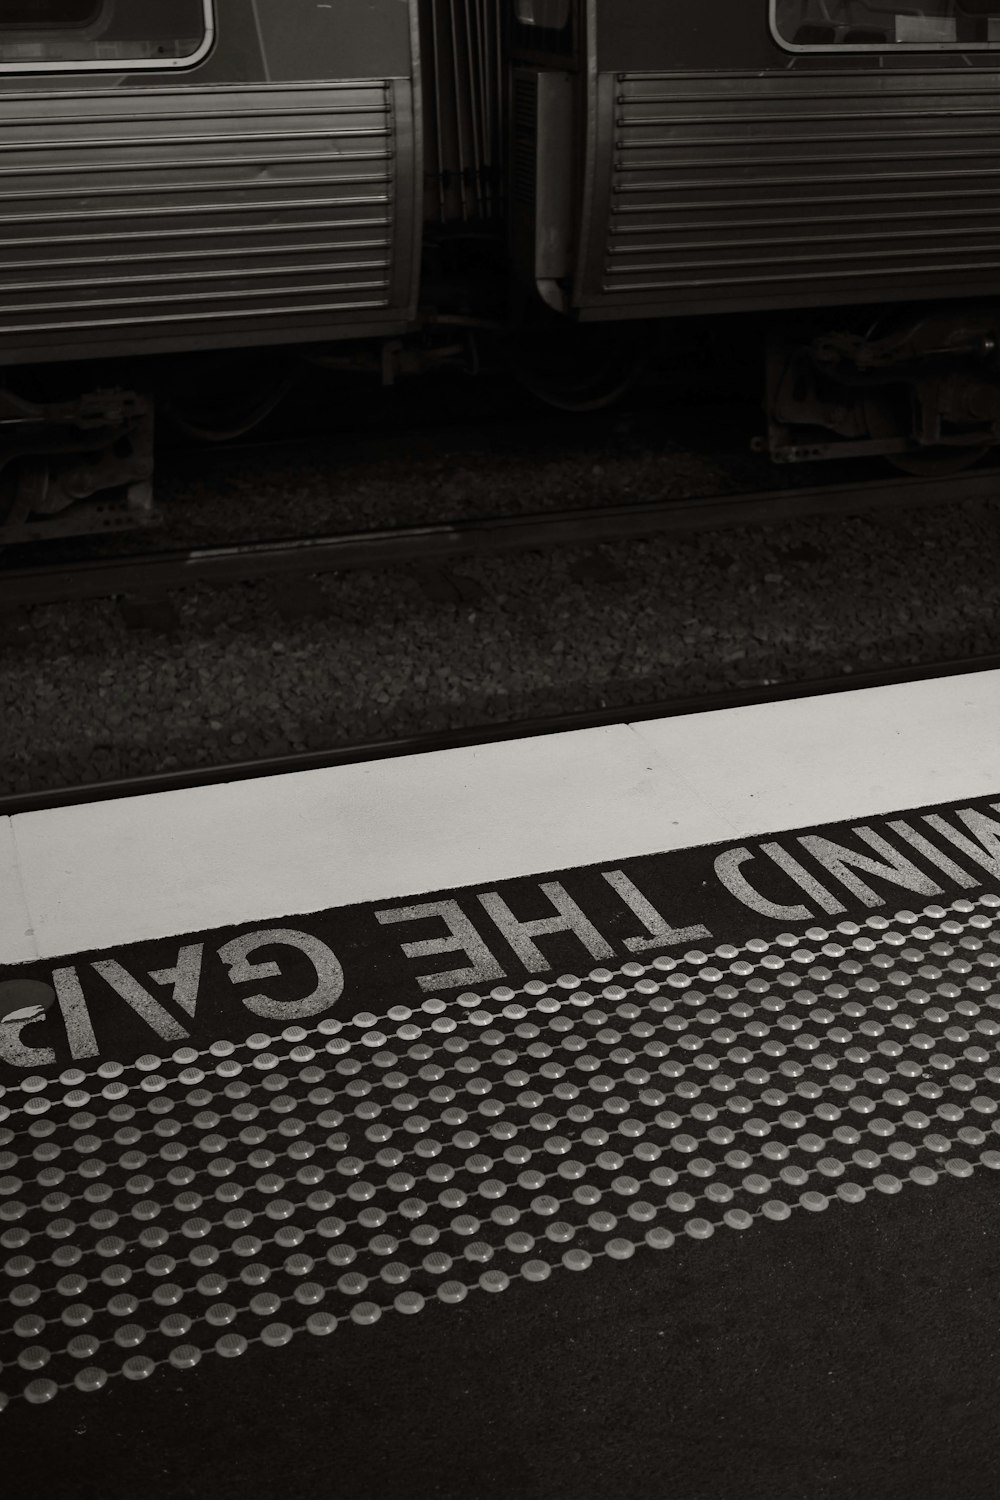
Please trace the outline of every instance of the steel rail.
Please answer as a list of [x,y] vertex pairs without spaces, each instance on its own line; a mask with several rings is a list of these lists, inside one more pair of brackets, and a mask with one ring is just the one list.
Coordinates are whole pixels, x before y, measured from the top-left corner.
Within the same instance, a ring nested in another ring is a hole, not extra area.
[[456,520],[424,525],[214,546],[19,569],[0,567],[0,605],[21,605],[128,594],[154,594],[190,585],[401,564],[427,564],[509,551],[593,545],[659,534],[721,529],[733,526],[790,521],[807,516],[859,513],[878,509],[1000,499],[1000,469],[987,469],[945,478],[892,477],[859,483],[618,504],[597,507]]
[[66,786],[34,792],[0,794],[0,816],[10,816],[83,804],[323,769],[348,764],[487,745],[498,742],[692,714],[727,710],[986,671],[1000,671],[1000,653],[964,659],[938,661],[845,674],[834,677],[746,687],[699,695],[673,697],[640,704],[573,711],[563,714],[495,723],[306,751]]

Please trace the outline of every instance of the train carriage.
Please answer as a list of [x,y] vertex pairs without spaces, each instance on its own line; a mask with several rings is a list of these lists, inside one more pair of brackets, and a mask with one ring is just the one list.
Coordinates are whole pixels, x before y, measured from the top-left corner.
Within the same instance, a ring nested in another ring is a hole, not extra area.
[[225,344],[291,342],[350,334],[384,335],[407,327],[415,313],[419,238],[416,191],[420,170],[412,7],[395,0],[340,0],[329,6],[289,4],[287,0],[44,0],[45,24],[31,19],[39,4],[18,0],[0,7],[0,361],[14,363]]
[[886,0],[712,0],[711,4],[665,6],[658,0],[587,1],[548,0],[548,27],[539,33],[543,55],[513,69],[511,212],[514,274],[569,318],[607,322],[758,316],[766,329],[768,450],[779,461],[883,454],[902,467],[922,472],[972,461],[1000,436],[996,300],[1000,277],[1000,5],[994,0],[930,0],[907,6]]
[[[565,220],[563,301],[585,318],[664,317],[996,294],[1000,272],[1000,5],[993,0],[932,0],[916,6],[879,0],[711,0],[708,4],[666,5],[660,0],[589,1],[581,29],[575,127],[561,148],[578,162],[579,187],[573,220]],[[558,50],[540,69],[516,71],[515,84],[526,96],[541,77],[547,108],[525,128],[552,138],[540,151],[557,150],[558,106],[546,77],[560,68]]]
[[[910,468],[970,460],[1000,439],[997,290],[1000,285],[1000,0],[545,0],[0,0],[0,421],[0,542],[91,528],[77,502],[118,482],[148,501],[150,415],[162,374],[154,357],[274,349],[393,374],[467,356],[472,340],[491,336],[507,348],[530,386],[557,405],[592,405],[617,391],[643,341],[628,331],[710,319],[724,342],[731,320],[755,318],[767,357],[767,445],[776,459],[883,454]],[[199,378],[189,358],[181,381],[195,405],[234,376]],[[564,343],[577,385],[551,374]]]

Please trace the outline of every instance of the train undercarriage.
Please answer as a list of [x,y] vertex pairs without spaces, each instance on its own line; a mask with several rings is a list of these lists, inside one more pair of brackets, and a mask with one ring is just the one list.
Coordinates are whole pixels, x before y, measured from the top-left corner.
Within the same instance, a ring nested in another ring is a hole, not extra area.
[[[669,375],[673,328],[652,323],[577,325],[539,306],[532,317],[505,324],[493,296],[477,308],[466,298],[425,316],[414,334],[381,341],[187,357],[104,371],[100,385],[67,394],[67,369],[52,370],[52,390],[46,392],[46,371],[12,372],[0,391],[0,546],[146,526],[157,519],[153,501],[154,419],[191,442],[225,442],[247,435],[284,400],[307,388],[320,367],[364,376],[376,402],[380,388],[451,366],[471,375],[504,366],[541,402],[556,410],[579,412],[607,406],[623,396],[638,373],[656,364]],[[948,473],[973,464],[1000,442],[1000,313],[980,305],[968,309],[900,310],[874,319],[870,309],[852,318],[795,316],[763,332],[757,353],[762,372],[762,431],[753,446],[779,464],[876,457],[913,474]],[[717,348],[726,345],[726,323],[719,319],[710,331]]]
[[35,400],[8,387],[0,387],[0,545],[147,526],[153,517],[153,402],[149,397],[123,388],[97,388],[61,399]]
[[777,462],[791,463],[830,458],[885,457],[903,471],[924,474],[962,468],[976,461],[1000,440],[1000,312],[990,307],[977,306],[959,310],[940,309],[896,310],[877,319],[863,332],[836,326],[807,340],[785,334],[773,339],[767,350],[766,411],[769,431],[759,446]]

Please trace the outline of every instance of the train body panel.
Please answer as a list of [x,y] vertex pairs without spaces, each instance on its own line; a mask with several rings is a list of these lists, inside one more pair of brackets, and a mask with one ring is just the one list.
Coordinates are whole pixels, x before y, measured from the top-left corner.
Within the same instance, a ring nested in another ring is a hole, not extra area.
[[[513,278],[577,318],[610,320],[993,295],[1000,286],[1000,50],[806,49],[778,41],[772,0],[664,6],[661,0],[572,0],[565,27],[513,25],[509,0],[344,0],[323,8],[302,0],[213,0],[214,46],[196,65],[86,71],[82,63],[44,75],[0,57],[0,364],[58,360],[94,355],[398,334],[414,324],[424,228],[507,222]],[[550,16],[564,6],[535,0],[516,13]],[[512,122],[507,163],[502,136]]]
[[665,7],[650,0],[589,1],[586,46],[586,120],[578,259],[571,302],[583,318],[667,317],[690,314],[995,295],[1000,285],[1000,53],[823,50],[797,54],[778,44],[766,1],[718,0],[710,6]]
[[345,0],[334,9],[283,0],[281,13],[270,0],[219,0],[217,45],[202,63],[183,71],[65,73],[44,79],[15,69],[0,75],[0,364],[394,333],[413,322],[419,277],[421,156],[416,8],[396,0]]
[[575,297],[578,307],[607,317],[653,316],[995,294],[1000,284],[1000,74],[976,72],[971,75],[897,74],[872,85],[852,73],[751,75],[602,74],[598,88],[598,119],[610,121],[594,156],[594,208]]

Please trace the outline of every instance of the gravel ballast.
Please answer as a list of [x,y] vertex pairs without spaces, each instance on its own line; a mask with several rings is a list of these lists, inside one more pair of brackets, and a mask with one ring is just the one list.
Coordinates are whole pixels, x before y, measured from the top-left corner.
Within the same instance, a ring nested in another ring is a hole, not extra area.
[[[627,709],[662,697],[699,694],[1000,651],[1000,502],[968,502],[948,507],[824,518],[574,550],[468,559],[445,571],[407,567],[179,590],[171,596],[174,629],[130,629],[118,601],[102,600],[0,612],[0,793],[46,790],[73,784],[599,708]],[[249,461],[229,475],[218,459],[185,480],[183,468],[160,488],[173,503],[173,534],[193,526],[202,542],[216,537],[234,511],[259,535],[340,529],[626,500],[726,492],[732,481],[723,464],[699,454],[644,442],[632,423],[605,450],[519,457],[512,453],[433,451],[331,470],[330,462]]]

